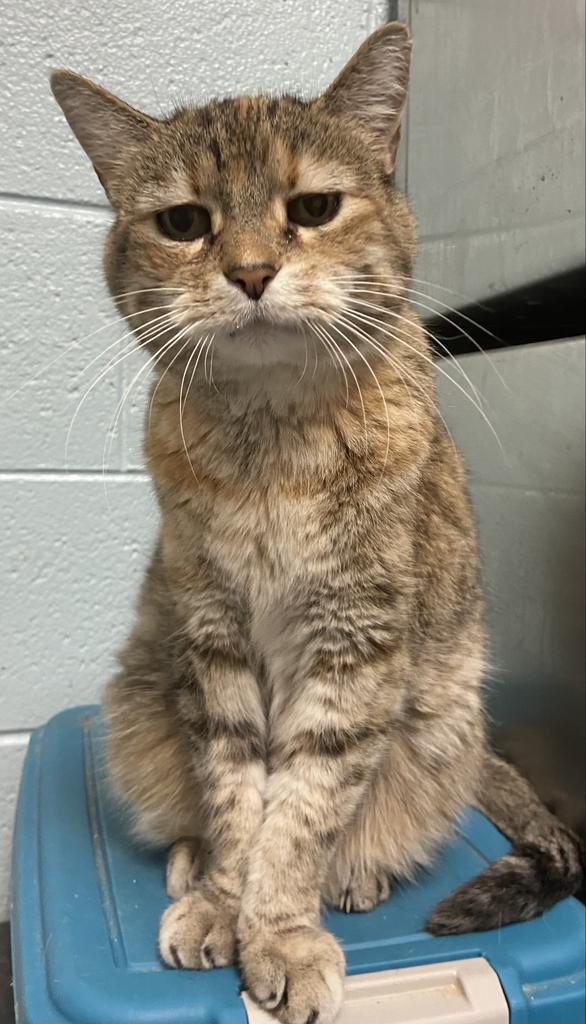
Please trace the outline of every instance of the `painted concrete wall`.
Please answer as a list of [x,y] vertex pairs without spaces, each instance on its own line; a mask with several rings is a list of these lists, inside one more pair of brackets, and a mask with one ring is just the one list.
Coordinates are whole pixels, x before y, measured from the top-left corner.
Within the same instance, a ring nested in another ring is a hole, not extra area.
[[[125,389],[141,364],[134,358],[111,371],[92,389],[70,428],[77,406],[114,351],[108,347],[119,337],[100,277],[100,247],[110,217],[98,184],[46,88],[47,69],[65,64],[101,81],[133,103],[155,113],[181,97],[197,98],[235,90],[292,87],[313,93],[326,84],[370,28],[384,19],[385,5],[377,0],[318,1],[302,17],[298,3],[193,4],[185,0],[113,0],[85,3],[23,0],[4,5],[0,18],[0,69],[3,99],[0,132],[0,278],[2,282],[0,444],[0,919],[5,916],[10,829],[18,776],[30,729],[64,706],[96,700],[114,664],[113,654],[127,630],[132,604],[155,528],[156,513],[139,455],[140,402],[126,402],[111,444],[103,442]],[[506,596],[511,578],[504,536],[513,537],[516,509],[510,505],[509,533],[490,532],[491,514],[483,527],[487,556],[495,559],[491,588],[504,610],[493,619],[498,632],[508,620]],[[559,402],[551,409],[542,394],[537,414],[552,428],[540,434],[550,465],[559,468],[568,457],[564,437],[575,428],[575,407]],[[526,487],[542,495],[534,503],[533,552],[548,546],[559,495],[567,492],[566,483],[542,473]],[[473,465],[482,466],[491,439],[472,429],[469,409],[448,407],[447,418],[463,425],[463,440],[476,439],[466,450]],[[545,572],[527,577],[520,557],[514,564],[516,594],[532,596],[524,603],[528,621],[532,602],[541,606]],[[456,289],[468,263],[448,260],[452,241],[447,240],[439,263],[422,274]],[[421,56],[416,67],[421,115],[438,88],[427,69],[430,58]],[[418,132],[408,133],[409,181],[418,204],[425,197],[425,167],[413,179]],[[449,235],[476,227],[471,199],[463,221],[439,224]],[[421,53],[430,46],[429,24],[413,20]],[[521,427],[528,448],[536,426],[529,402]],[[518,652],[510,630],[502,641],[503,662]],[[566,358],[560,348],[558,361],[543,370],[548,381]],[[436,241],[420,212],[425,246]],[[549,643],[553,657],[563,646],[556,633]],[[485,258],[500,266],[497,249]],[[420,3],[411,12],[423,15],[428,4]],[[525,655],[510,662],[516,672]],[[560,600],[568,599],[561,580]],[[436,3],[451,11],[457,4]],[[519,267],[527,256],[518,250]]]

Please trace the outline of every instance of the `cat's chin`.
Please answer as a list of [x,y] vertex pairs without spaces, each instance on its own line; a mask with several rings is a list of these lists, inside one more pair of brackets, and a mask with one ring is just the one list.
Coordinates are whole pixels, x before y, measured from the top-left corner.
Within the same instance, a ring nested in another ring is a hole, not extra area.
[[216,332],[214,343],[216,360],[226,368],[243,366],[258,367],[289,364],[293,367],[302,366],[308,349],[307,332],[291,323],[271,323],[265,320],[259,320],[242,325],[236,325]]
[[303,332],[301,328],[290,322],[271,322],[266,319],[257,318],[242,324],[236,324],[232,327],[227,327],[223,333],[231,340],[242,340],[247,341],[251,344],[267,344],[274,340],[276,342],[286,336],[301,336]]

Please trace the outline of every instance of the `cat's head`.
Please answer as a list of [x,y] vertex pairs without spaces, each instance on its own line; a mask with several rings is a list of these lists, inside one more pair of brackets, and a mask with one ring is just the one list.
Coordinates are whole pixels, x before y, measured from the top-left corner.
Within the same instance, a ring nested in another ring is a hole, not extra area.
[[[300,364],[309,332],[340,344],[342,334],[348,335],[346,312],[356,284],[381,279],[389,296],[400,296],[412,267],[415,234],[405,200],[391,185],[408,82],[411,43],[406,26],[391,22],[370,36],[322,97],[310,102],[291,97],[240,97],[182,109],[162,121],[138,112],[93,83],[67,70],[53,73],[50,85],[73,131],[90,158],[117,216],[108,238],[105,263],[110,289],[146,346],[159,351],[164,365],[175,355],[180,370],[213,333],[216,362],[229,369],[274,362]],[[349,335],[358,350],[363,346],[359,330]]]

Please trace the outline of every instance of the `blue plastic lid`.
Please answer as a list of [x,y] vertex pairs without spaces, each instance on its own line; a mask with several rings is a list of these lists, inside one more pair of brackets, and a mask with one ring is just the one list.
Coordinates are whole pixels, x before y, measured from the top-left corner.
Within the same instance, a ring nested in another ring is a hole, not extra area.
[[[19,1024],[246,1024],[238,973],[233,967],[201,972],[167,970],[157,956],[158,922],[167,901],[164,888],[164,853],[148,853],[130,844],[123,817],[110,799],[104,779],[100,723],[97,708],[81,708],[62,713],[33,735],[25,764],[19,799],[14,845],[12,934],[15,995]],[[510,848],[502,836],[478,812],[469,811],[431,873],[422,873],[415,883],[394,888],[389,900],[369,914],[326,913],[325,924],[343,943],[349,974],[484,955],[497,972],[509,1003],[512,1024],[584,1024],[585,909],[575,900],[565,900],[537,920],[486,933],[440,938],[427,935],[422,926],[435,902]]]

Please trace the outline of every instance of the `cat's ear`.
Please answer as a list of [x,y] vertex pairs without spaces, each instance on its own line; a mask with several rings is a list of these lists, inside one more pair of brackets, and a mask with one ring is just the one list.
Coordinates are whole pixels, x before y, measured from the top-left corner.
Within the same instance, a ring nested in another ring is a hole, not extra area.
[[370,135],[384,161],[387,172],[393,171],[400,137],[401,118],[407,97],[412,43],[408,27],[400,22],[389,22],[368,37],[318,102],[333,113],[346,115],[356,120]]
[[128,164],[128,157],[149,139],[160,122],[136,110],[98,85],[69,70],[55,70],[50,77],[51,89],[78,141],[90,159],[112,205],[116,206],[116,181],[121,171]]

